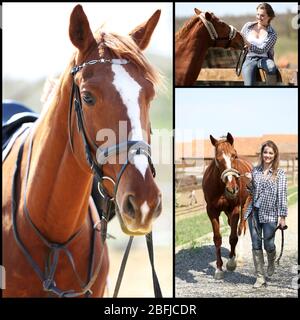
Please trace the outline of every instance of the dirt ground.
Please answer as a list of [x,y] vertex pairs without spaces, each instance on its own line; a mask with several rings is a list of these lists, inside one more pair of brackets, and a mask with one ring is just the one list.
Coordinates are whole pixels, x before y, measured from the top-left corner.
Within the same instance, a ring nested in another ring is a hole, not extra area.
[[206,203],[204,199],[203,189],[195,189],[195,196],[197,200],[197,203],[192,203],[194,204],[190,205],[190,200],[191,200],[190,196],[192,190],[189,191],[179,192],[176,195],[176,201],[177,205],[175,209],[176,220],[178,221],[179,219],[186,218],[200,212],[205,211]]
[[[252,253],[251,241],[249,231],[247,231],[245,236],[239,239],[237,252],[238,260],[238,264],[237,269],[233,272],[227,271],[225,267],[229,252],[230,245],[228,235],[222,237],[222,257],[224,264],[224,279],[215,281],[214,276],[216,265],[215,247],[213,243],[212,234],[191,247],[179,248],[176,253],[175,288],[176,286],[175,297],[194,297],[210,298],[214,297],[247,298],[253,297],[258,298],[271,298],[298,297],[298,252],[298,206],[295,204],[289,208],[286,222],[289,228],[285,231],[284,251],[279,265],[276,264],[276,270],[272,278],[267,278],[268,286],[264,289],[256,290],[251,287],[255,281]],[[275,243],[279,254],[281,243],[281,235],[277,234],[275,238]]]

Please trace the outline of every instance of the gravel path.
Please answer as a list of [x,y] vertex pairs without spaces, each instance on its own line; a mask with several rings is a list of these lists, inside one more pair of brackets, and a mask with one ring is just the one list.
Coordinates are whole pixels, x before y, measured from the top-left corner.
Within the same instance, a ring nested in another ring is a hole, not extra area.
[[[227,258],[229,254],[229,240],[227,235],[222,237],[222,251],[223,269],[225,272],[223,280],[214,280],[214,274],[216,263],[215,248],[211,236],[205,241],[188,248],[183,248],[176,250],[175,261],[175,291],[176,297],[245,297],[298,297],[298,260],[298,251],[297,247],[298,241],[298,210],[296,205],[289,208],[289,215],[287,219],[288,228],[285,232],[285,242],[283,255],[273,277],[268,280],[268,287],[256,290],[251,287],[255,281],[254,270],[252,258],[250,233],[247,231],[239,246],[242,252],[243,261],[239,263],[234,272],[225,271]],[[276,246],[279,255],[281,243],[281,236],[279,230],[276,235]]]

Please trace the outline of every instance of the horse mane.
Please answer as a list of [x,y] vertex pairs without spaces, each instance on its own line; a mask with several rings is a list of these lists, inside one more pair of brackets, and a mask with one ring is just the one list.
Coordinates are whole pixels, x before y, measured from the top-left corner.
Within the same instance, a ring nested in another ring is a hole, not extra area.
[[[176,40],[180,37],[184,37],[187,32],[189,32],[189,31],[199,19],[198,16],[195,16],[193,17],[187,21],[185,23],[181,29],[177,31],[176,35],[175,36],[175,40]],[[221,20],[212,12],[209,12],[214,20],[218,22]]]
[[113,33],[109,33],[103,32],[100,30],[94,36],[98,44],[99,52],[99,56],[101,57],[103,53],[103,48],[106,47],[110,49],[110,50],[116,57],[128,59],[131,63],[135,64],[139,68],[140,68],[145,75],[145,78],[149,80],[154,86],[159,87],[162,81],[162,76],[157,70],[153,68],[135,42],[128,36],[124,36]]
[[40,101],[44,104],[46,104],[49,99],[51,99],[52,94],[54,93],[57,87],[59,82],[59,78],[49,77],[48,77],[45,82],[43,87],[42,94]]
[[199,17],[197,16],[195,16],[190,19],[186,21],[180,30],[178,30],[175,36],[175,41],[179,39],[178,38],[184,37],[195,24],[195,23],[199,21]]

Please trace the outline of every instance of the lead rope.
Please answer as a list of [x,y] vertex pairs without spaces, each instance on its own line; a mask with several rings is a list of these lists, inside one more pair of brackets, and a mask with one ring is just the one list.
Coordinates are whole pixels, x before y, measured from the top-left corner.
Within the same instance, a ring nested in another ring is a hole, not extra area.
[[243,64],[244,64],[246,57],[248,53],[248,48],[247,46],[243,46],[245,47],[241,50],[236,66],[236,75],[239,76],[240,76]]

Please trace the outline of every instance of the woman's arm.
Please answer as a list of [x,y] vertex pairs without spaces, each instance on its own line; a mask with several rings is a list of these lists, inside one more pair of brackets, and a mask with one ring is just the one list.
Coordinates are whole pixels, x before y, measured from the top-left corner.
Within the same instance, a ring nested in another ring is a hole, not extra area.
[[253,188],[254,190],[253,181],[253,171],[251,172],[246,172],[244,175],[246,179],[245,178],[246,182],[246,187],[249,193],[253,194]]
[[279,224],[282,226],[286,225],[285,224],[285,216],[286,218],[288,212],[287,193],[287,181],[286,176],[283,170],[279,170],[278,173],[277,184],[278,182],[277,189],[277,208],[278,212],[277,213],[280,218]]

